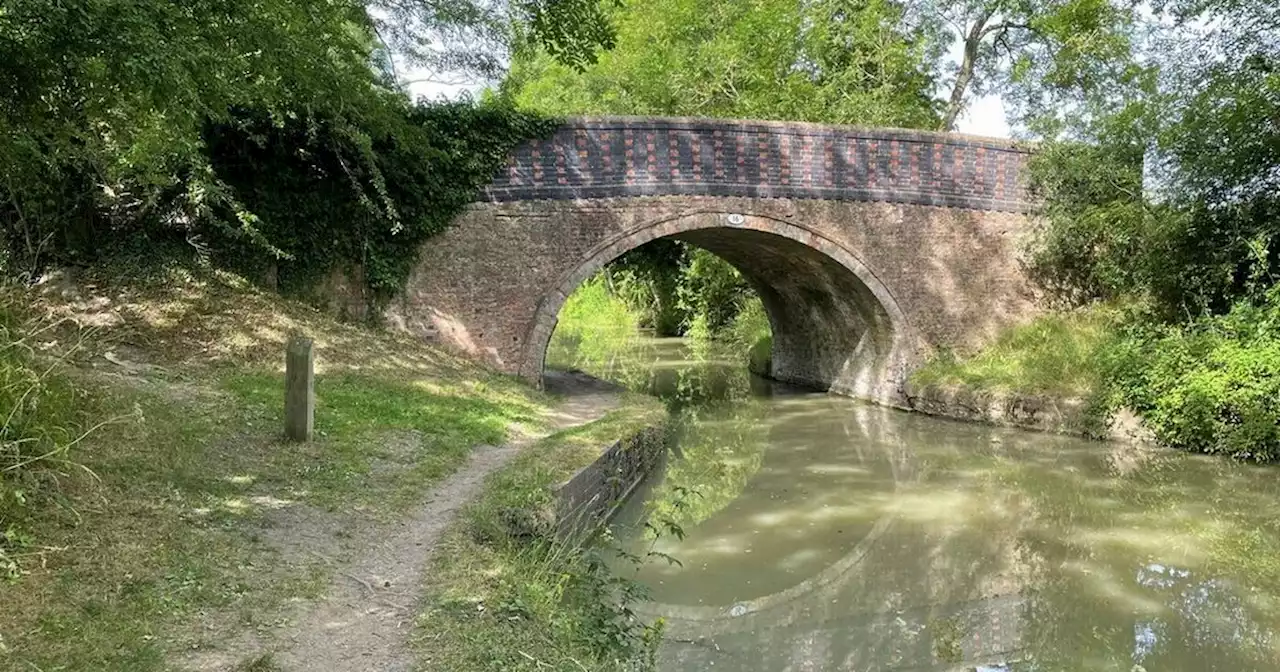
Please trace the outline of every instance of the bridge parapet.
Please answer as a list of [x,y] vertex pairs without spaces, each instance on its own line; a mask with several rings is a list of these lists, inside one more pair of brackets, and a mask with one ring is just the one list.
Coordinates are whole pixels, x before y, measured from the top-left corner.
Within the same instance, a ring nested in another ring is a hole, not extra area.
[[495,202],[682,195],[882,202],[1024,213],[1034,206],[1025,188],[1030,147],[1013,141],[945,133],[793,123],[676,118],[600,117],[571,119],[550,138],[523,143],[512,155],[506,167],[485,191],[482,199]]

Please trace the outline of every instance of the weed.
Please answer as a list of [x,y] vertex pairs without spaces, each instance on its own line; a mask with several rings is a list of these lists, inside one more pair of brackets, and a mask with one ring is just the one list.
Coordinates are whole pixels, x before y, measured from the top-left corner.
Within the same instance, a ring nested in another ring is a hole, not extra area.
[[54,549],[41,545],[28,519],[30,510],[58,496],[58,483],[69,471],[83,468],[72,459],[71,450],[97,427],[92,423],[88,393],[75,385],[65,373],[66,362],[78,352],[81,341],[78,333],[63,341],[62,321],[32,317],[21,303],[19,291],[11,287],[0,287],[0,486],[0,580],[16,580],[25,572],[24,565]]

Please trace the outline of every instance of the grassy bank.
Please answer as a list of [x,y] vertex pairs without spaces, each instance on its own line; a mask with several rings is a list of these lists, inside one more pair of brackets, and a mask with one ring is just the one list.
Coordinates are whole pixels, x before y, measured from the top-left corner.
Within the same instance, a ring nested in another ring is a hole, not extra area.
[[1280,460],[1280,410],[1274,401],[1280,393],[1280,292],[1270,291],[1264,301],[1236,303],[1227,314],[1205,316],[1182,323],[1167,323],[1137,311],[1126,313],[1099,308],[1047,315],[1001,334],[990,347],[963,359],[942,351],[911,377],[913,385],[964,386],[973,389],[1087,400],[1091,412],[1104,418],[1123,408],[1136,412],[1157,442],[1176,448],[1262,462]]
[[631,618],[625,604],[637,597],[637,587],[613,576],[596,548],[574,548],[554,541],[544,534],[512,536],[509,519],[512,510],[539,510],[551,505],[550,488],[597,458],[604,445],[666,418],[662,405],[651,397],[627,396],[622,408],[591,424],[543,439],[489,479],[483,497],[469,508],[441,544],[428,573],[426,607],[418,622],[417,646],[426,670],[490,670],[497,672],[548,670],[649,670],[659,630]]
[[[17,563],[0,587],[0,669],[159,671],[226,640],[234,632],[248,630],[270,637],[288,600],[312,597],[328,585],[332,558],[293,555],[296,517],[311,510],[323,512],[337,522],[332,545],[339,554],[343,530],[391,518],[461,464],[476,443],[501,443],[511,427],[540,425],[549,400],[538,392],[408,338],[341,324],[301,305],[251,290],[235,277],[171,272],[143,283],[93,280],[48,284],[18,299],[34,318],[5,334],[10,348],[27,337],[34,370],[43,371],[64,357],[45,379],[51,410],[74,398],[78,416],[65,428],[38,426],[47,416],[28,413],[30,434],[46,433],[67,450],[3,474],[3,549]],[[305,446],[280,441],[283,345],[292,332],[306,332],[317,341],[317,440]],[[77,442],[84,430],[105,420],[106,424]],[[57,324],[33,338],[30,329]]]
[[1103,374],[1103,352],[1114,339],[1115,315],[1107,310],[1097,309],[1042,315],[1028,323],[1001,332],[988,347],[967,356],[958,356],[950,351],[940,351],[910,377],[916,386],[964,386],[972,389],[1023,394],[1056,396],[1062,398],[1088,398],[1100,388]]
[[[616,358],[631,351],[638,341],[644,315],[610,287],[604,274],[597,274],[582,284],[569,296],[561,310],[547,354],[548,366],[566,369],[613,370]],[[753,294],[736,297],[731,319],[714,328],[704,312],[696,312],[684,334],[696,356],[708,354],[713,343],[726,343],[751,354],[744,358],[744,365],[750,363],[760,370],[767,370],[771,342],[769,321],[762,302]]]

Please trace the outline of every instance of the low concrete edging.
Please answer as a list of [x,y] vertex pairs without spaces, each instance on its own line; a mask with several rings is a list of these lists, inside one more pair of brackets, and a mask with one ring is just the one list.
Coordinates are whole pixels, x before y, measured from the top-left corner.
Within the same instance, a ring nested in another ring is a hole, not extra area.
[[1082,399],[967,388],[961,385],[941,386],[916,386],[908,384],[904,391],[908,409],[929,415],[985,424],[1076,436],[1092,439],[1130,443],[1153,443],[1148,431],[1143,428],[1139,416],[1124,408],[1108,420],[1091,415],[1088,403]]
[[608,445],[596,461],[580,470],[565,482],[554,488],[555,502],[555,526],[557,534],[562,537],[590,536],[607,524],[635,490],[662,462],[668,449],[670,432],[666,421],[643,428]]

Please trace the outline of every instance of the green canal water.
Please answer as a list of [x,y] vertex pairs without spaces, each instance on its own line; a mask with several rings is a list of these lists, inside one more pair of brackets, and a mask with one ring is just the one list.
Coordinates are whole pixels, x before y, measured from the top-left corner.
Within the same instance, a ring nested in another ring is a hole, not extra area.
[[[667,622],[660,670],[822,671],[917,670],[1116,670],[1125,671],[1280,670],[1280,468],[1246,465],[1218,458],[956,423],[775,385],[745,373],[745,353],[693,347],[677,339],[642,338],[591,362],[564,348],[552,349],[550,359],[664,398],[679,421],[678,444],[663,473],[649,482],[618,517],[613,533],[621,546],[644,562],[617,561],[617,570],[636,576],[651,598],[637,610]],[[651,527],[684,532],[653,535]]]

